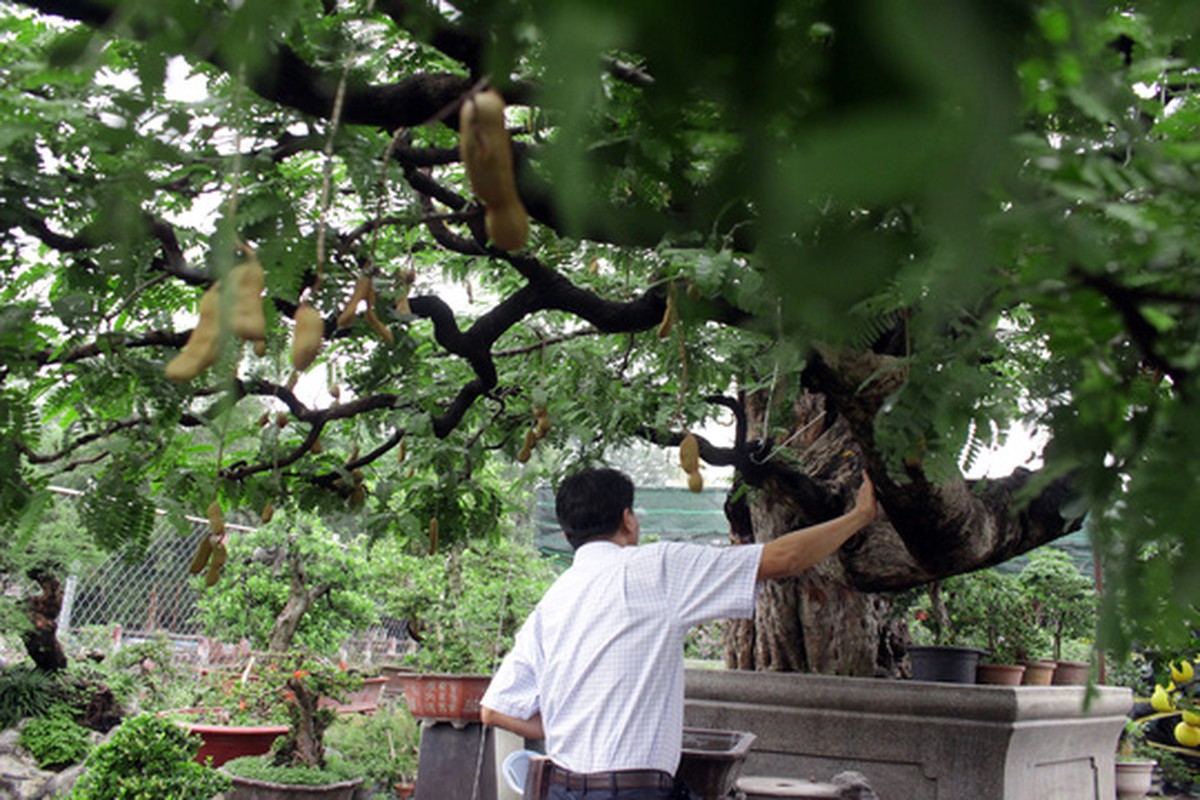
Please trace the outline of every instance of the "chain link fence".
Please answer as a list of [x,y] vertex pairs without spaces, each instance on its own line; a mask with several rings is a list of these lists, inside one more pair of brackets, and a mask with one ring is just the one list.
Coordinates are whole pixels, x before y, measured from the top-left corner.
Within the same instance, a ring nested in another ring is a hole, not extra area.
[[[221,642],[204,636],[199,619],[198,601],[201,593],[187,570],[196,548],[209,531],[207,519],[187,516],[188,528],[181,532],[159,510],[144,559],[134,562],[119,554],[112,555],[94,568],[69,576],[65,585],[63,606],[58,619],[60,637],[66,645],[79,649],[102,646],[119,647],[124,643],[166,636],[172,642],[177,656],[185,661],[210,664],[241,661],[250,650],[247,642]],[[409,642],[402,623],[386,619],[384,624],[359,633],[341,646],[342,658],[357,663],[393,659],[402,654]],[[83,493],[75,490],[54,488],[65,501],[76,503]],[[225,526],[229,536],[238,536],[254,529],[230,523]]]

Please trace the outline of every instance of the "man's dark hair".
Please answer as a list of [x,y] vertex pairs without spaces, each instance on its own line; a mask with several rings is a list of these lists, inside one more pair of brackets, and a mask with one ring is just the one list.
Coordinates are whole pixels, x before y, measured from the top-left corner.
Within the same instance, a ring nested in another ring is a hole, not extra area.
[[630,478],[617,470],[606,468],[594,468],[572,473],[561,482],[556,495],[556,516],[572,547],[576,549],[589,540],[610,537],[616,533],[621,523],[624,511],[633,507],[634,487]]

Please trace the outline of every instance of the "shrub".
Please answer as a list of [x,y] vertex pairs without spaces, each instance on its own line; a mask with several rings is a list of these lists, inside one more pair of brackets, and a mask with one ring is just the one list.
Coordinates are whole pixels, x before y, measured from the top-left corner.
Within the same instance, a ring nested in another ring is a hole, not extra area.
[[336,752],[358,774],[363,775],[367,783],[386,787],[412,779],[417,770],[420,728],[418,723],[402,704],[385,705],[372,715],[346,715],[339,718],[326,732],[326,740],[331,752]]
[[210,769],[194,761],[201,742],[176,724],[149,714],[143,714],[126,721],[115,731],[109,740],[94,750],[86,763],[88,767],[70,795],[71,800],[160,800],[165,797],[174,800],[208,800],[229,787],[229,777],[222,772]]
[[46,717],[30,720],[22,729],[18,743],[32,755],[40,769],[59,770],[83,760],[91,748],[87,730],[73,721],[64,713],[59,712]]
[[503,655],[511,648],[514,635],[554,578],[551,566],[531,547],[504,539],[493,542],[477,542],[442,556],[412,556],[380,552],[385,549],[378,545],[379,567],[387,580],[381,584],[383,613],[408,621],[421,642],[420,650],[410,659],[414,666],[430,671],[462,673],[490,673]]
[[40,670],[31,667],[17,666],[0,671],[0,729],[14,727],[20,720],[30,717],[39,717],[45,715],[58,700],[58,689],[54,677]]
[[350,767],[340,760],[331,758],[324,769],[312,767],[286,766],[278,766],[271,763],[271,755],[264,756],[245,756],[230,760],[223,765],[223,769],[234,775],[254,780],[281,784],[315,786],[323,786],[345,781],[357,776]]

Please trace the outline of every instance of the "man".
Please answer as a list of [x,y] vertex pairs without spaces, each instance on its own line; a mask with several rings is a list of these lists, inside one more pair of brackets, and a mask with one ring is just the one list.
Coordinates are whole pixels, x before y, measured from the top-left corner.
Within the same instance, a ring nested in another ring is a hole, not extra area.
[[853,509],[836,519],[792,532],[763,545],[712,547],[666,542],[637,547],[641,527],[633,510],[634,487],[628,477],[612,469],[588,469],[564,478],[556,497],[557,518],[575,552],[573,565],[551,586],[523,626],[482,701],[483,721],[530,739],[544,739],[549,760],[535,800],[688,798],[694,796],[674,782],[682,745],[684,693],[683,642],[689,627],[716,618],[752,618],[757,581],[797,575],[833,552],[876,517],[873,485],[865,475]]

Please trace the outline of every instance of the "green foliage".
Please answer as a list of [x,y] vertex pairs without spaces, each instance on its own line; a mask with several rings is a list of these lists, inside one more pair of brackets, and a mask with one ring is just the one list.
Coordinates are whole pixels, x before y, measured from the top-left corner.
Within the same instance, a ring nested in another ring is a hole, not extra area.
[[301,581],[302,591],[313,600],[301,616],[293,639],[298,646],[324,655],[334,655],[347,636],[372,624],[376,613],[367,576],[368,565],[365,544],[360,538],[344,542],[317,519],[302,516],[291,521],[283,511],[271,523],[228,539],[229,560],[217,585],[206,588],[198,604],[206,634],[229,642],[246,637],[257,650],[270,650],[272,632],[293,594],[293,575]]
[[[1071,475],[1079,498],[1071,513],[1090,511],[1105,575],[1105,641],[1120,648],[1137,639],[1178,643],[1196,623],[1200,454],[1200,305],[1195,294],[1200,262],[1200,122],[1194,4],[1157,0],[1113,5],[1024,0],[937,5],[901,0],[758,3],[473,2],[451,13],[435,6],[396,14],[355,4],[139,4],[122,0],[105,27],[70,21],[81,5],[45,0],[35,12],[11,2],[0,8],[0,364],[0,532],[3,551],[29,532],[49,481],[73,477],[93,487],[82,528],[108,546],[138,553],[157,497],[177,520],[219,494],[229,507],[260,508],[267,500],[349,518],[368,536],[428,544],[429,519],[438,517],[447,544],[495,534],[512,495],[577,461],[594,462],[630,438],[694,427],[713,413],[708,394],[763,390],[780,410],[815,380],[817,353],[890,343],[894,384],[875,375],[860,388],[885,394],[866,450],[896,478],[947,482],[1019,418],[1052,435],[1045,466],[1020,504],[1057,477]],[[473,76],[490,73],[512,98],[522,193],[537,216],[528,248],[518,256],[485,250],[456,148],[454,113]],[[161,369],[186,337],[200,291],[230,268],[236,238],[255,245],[267,273],[267,353],[254,357],[230,341],[214,367],[187,386],[169,384]],[[331,320],[361,272],[375,276],[387,344],[360,317],[327,341],[318,367],[291,385],[287,321],[302,293]],[[550,406],[556,426],[519,475],[512,467],[534,404]],[[679,320],[668,338],[653,336],[668,281],[678,281]],[[419,314],[396,311],[400,273],[411,268]],[[213,615],[229,630],[255,590]],[[779,442],[794,420],[779,412],[760,433]],[[287,409],[288,426],[255,424],[262,412]],[[347,75],[342,119],[329,119],[341,75]],[[402,434],[409,448],[406,464],[391,458]],[[343,401],[331,401],[319,385],[343,387]],[[326,452],[304,452],[318,434]]]
[[21,729],[19,744],[31,753],[40,769],[59,770],[80,761],[87,756],[91,746],[87,730],[67,717],[58,714],[31,720]]
[[420,639],[420,649],[409,658],[416,667],[437,672],[491,673],[502,657],[511,647],[514,634],[552,581],[552,569],[533,549],[508,539],[491,544],[477,544],[439,556],[410,556],[393,552],[380,553],[379,565],[389,580],[380,582],[381,612],[407,621]]
[[69,796],[74,800],[150,800],[167,797],[183,800],[208,800],[215,794],[226,790],[229,785],[229,776],[193,761],[200,745],[199,740],[174,723],[151,714],[143,714],[125,721],[106,742],[96,748],[88,758],[86,770]]
[[363,776],[367,785],[373,784],[388,790],[397,782],[410,781],[416,776],[421,728],[402,703],[387,703],[370,715],[354,714],[340,716],[326,732],[326,742],[331,752],[336,752],[353,774]]
[[911,613],[914,623],[911,629],[915,642],[923,644],[949,644],[986,648],[995,663],[1010,664],[1020,659],[1039,656],[1049,648],[1049,633],[1037,623],[1034,600],[1016,575],[989,568],[945,579],[927,595],[914,603]]
[[293,785],[324,786],[342,782],[358,776],[349,765],[343,763],[336,759],[330,759],[325,769],[306,767],[277,766],[271,763],[269,754],[265,756],[246,756],[230,760],[223,765],[223,769],[233,775],[250,779],[274,783]]
[[57,685],[53,676],[31,667],[19,665],[0,670],[0,730],[12,727],[21,720],[30,717],[39,717],[45,715],[58,700]]
[[1050,547],[1043,547],[1031,552],[1027,563],[1018,575],[1018,579],[1033,606],[1037,624],[1048,631],[1053,642],[1053,658],[1063,659],[1062,647],[1065,640],[1092,637],[1096,630],[1097,603],[1093,581],[1083,574],[1065,551]]

